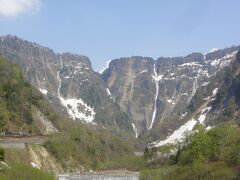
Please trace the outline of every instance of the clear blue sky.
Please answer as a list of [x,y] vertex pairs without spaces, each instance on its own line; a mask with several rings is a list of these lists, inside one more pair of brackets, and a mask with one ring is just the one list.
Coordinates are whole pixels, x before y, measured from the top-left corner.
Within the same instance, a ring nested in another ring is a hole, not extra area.
[[57,52],[63,52],[67,51],[85,55],[90,58],[95,69],[99,70],[103,67],[107,60],[115,58],[135,55],[150,56],[156,58],[162,56],[170,56],[185,55],[192,52],[206,52],[212,48],[221,48],[240,44],[240,0],[67,0],[22,0],[34,3],[38,3],[37,7],[23,6],[18,9],[18,4],[12,12],[4,12],[10,8],[4,7],[7,1],[12,1],[17,4],[19,0],[0,0],[0,35],[13,34],[28,40],[37,42],[53,49]]

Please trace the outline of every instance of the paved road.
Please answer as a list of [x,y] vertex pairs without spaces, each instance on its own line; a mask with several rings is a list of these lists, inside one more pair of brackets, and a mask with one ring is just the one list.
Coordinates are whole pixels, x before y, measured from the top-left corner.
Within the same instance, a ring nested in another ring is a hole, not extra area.
[[0,136],[0,146],[4,148],[18,148],[22,149],[25,148],[25,144],[40,144],[44,143],[47,139],[47,136],[38,136],[22,137],[6,136]]

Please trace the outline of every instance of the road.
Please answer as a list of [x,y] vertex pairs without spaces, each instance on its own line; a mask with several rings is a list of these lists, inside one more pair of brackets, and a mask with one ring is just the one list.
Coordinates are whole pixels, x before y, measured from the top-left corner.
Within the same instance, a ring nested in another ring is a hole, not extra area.
[[0,136],[0,147],[7,148],[19,148],[21,149],[25,148],[25,144],[40,144],[44,143],[47,139],[47,136],[16,136]]

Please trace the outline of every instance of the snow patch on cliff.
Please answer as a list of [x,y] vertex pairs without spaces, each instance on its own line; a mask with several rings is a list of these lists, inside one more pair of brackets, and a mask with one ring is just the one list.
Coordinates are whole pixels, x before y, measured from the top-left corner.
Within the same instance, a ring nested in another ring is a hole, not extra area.
[[214,97],[215,95],[216,97],[216,95],[218,92],[218,88],[215,88],[212,93]]
[[210,83],[208,82],[204,82],[202,85],[203,87],[208,85]]
[[94,117],[95,119],[95,114],[94,109],[89,106],[82,101],[84,100],[78,99],[65,99],[61,97],[59,97],[61,104],[65,107],[66,107],[68,113],[73,120],[77,120],[78,119],[87,123],[93,123]]
[[39,90],[43,95],[47,95],[48,93],[48,91],[44,89],[39,88]]
[[186,134],[192,131],[197,122],[195,119],[192,119],[190,120],[179,128],[180,129],[175,130],[171,135],[164,140],[156,141],[151,144],[155,147],[158,147],[169,144],[173,144],[177,142],[181,142],[184,138]]
[[112,60],[108,60],[104,67],[98,72],[101,74],[105,71],[105,70],[109,68],[109,64],[110,64]]
[[188,63],[184,63],[178,66],[184,67],[185,66],[197,66],[202,67],[203,65],[196,62],[192,62]]
[[225,55],[224,57],[212,60],[210,60],[206,61],[206,63],[211,65],[212,66],[219,66],[221,68],[225,67],[231,62],[232,58],[236,55],[237,51],[235,51],[231,53]]
[[218,51],[218,48],[213,48],[209,50],[208,53],[212,53],[213,52]]
[[173,100],[169,99],[167,99],[167,102],[174,105],[175,104],[176,104]]
[[32,162],[30,163],[33,168],[35,168],[40,169],[40,165],[39,167],[36,163]]
[[200,115],[198,120],[200,124],[204,125],[205,119],[206,119],[206,115],[209,113],[212,108],[213,107],[208,107],[204,109],[202,109],[201,115]]
[[[59,84],[57,91],[57,95],[59,99],[61,104],[66,108],[69,115],[73,120],[80,120],[84,122],[89,123],[96,124],[92,121],[95,119],[95,112],[93,108],[89,106],[81,99],[70,98],[66,99],[61,96],[61,90],[62,82],[60,74],[60,72],[63,67],[63,62],[61,58],[60,60],[60,69],[57,74],[57,77]],[[88,79],[86,79],[82,81],[88,81]],[[77,70],[74,70],[74,75],[76,71]]]
[[133,130],[135,134],[135,137],[138,138],[138,134],[137,129],[134,123],[132,123]]

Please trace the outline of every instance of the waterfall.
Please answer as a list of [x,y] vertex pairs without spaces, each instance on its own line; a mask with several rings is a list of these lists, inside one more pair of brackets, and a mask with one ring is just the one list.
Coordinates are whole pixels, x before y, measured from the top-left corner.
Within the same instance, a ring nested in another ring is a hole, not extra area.
[[61,90],[61,83],[62,85],[61,81],[60,72],[63,67],[62,57],[60,60],[60,67],[61,67],[57,74],[57,77],[59,84],[57,91],[58,98],[59,97],[61,97],[60,88]]
[[155,99],[154,106],[154,111],[153,111],[151,123],[149,127],[147,128],[150,129],[151,129],[155,120],[156,116],[157,108],[157,100],[159,92],[159,83],[163,76],[164,75],[158,75],[156,69],[156,65],[154,62],[154,75],[152,77],[155,83],[156,89]]

